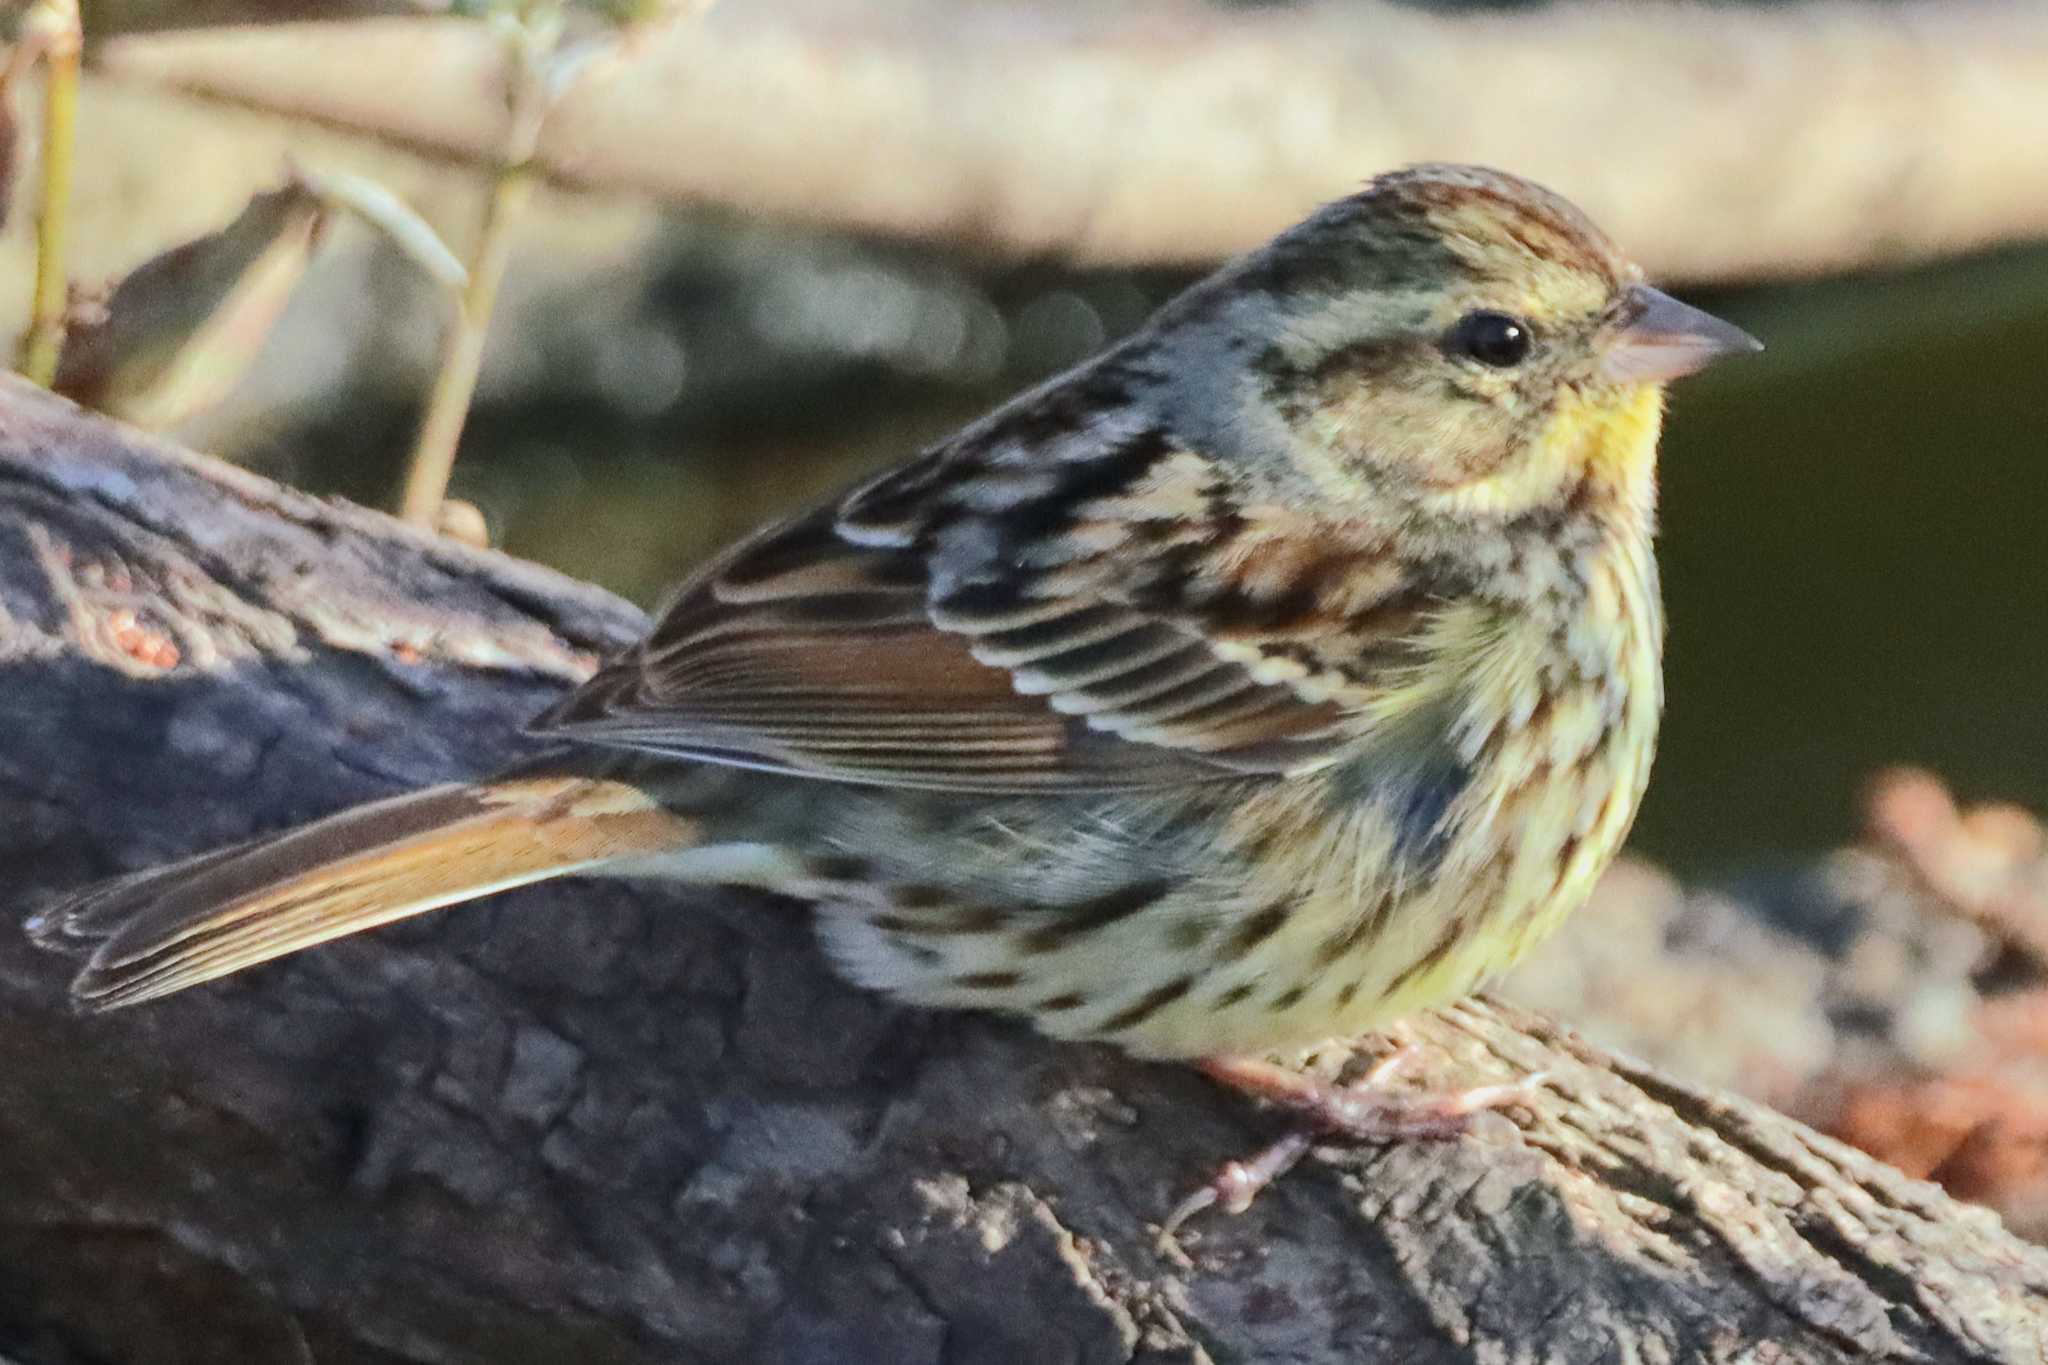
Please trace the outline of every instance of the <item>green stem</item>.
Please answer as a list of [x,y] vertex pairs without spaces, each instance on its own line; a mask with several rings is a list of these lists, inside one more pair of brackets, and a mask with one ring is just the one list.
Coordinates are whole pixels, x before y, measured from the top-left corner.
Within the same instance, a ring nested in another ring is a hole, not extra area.
[[494,179],[480,238],[456,315],[444,338],[440,367],[414,447],[400,511],[407,521],[431,528],[444,499],[479,372],[489,322],[510,251],[514,228],[531,196],[535,175],[528,163],[504,167]]
[[69,42],[59,37],[45,54],[45,100],[41,162],[41,189],[37,220],[37,264],[31,322],[22,342],[21,369],[32,382],[47,387],[55,380],[70,304],[64,254],[72,178],[80,47],[74,30]]
[[402,518],[431,529],[443,503],[480,369],[486,333],[509,254],[513,230],[530,199],[536,178],[535,155],[550,100],[549,65],[560,37],[560,0],[528,0],[505,28],[511,99],[500,167],[493,181],[481,232],[455,319],[444,339],[441,364],[415,444],[401,503]]

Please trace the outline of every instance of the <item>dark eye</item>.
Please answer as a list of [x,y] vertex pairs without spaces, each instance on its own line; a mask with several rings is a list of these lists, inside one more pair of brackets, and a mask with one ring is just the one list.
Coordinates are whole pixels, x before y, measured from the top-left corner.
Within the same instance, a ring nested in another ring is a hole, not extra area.
[[1478,311],[1466,315],[1453,325],[1445,340],[1446,349],[1452,354],[1468,356],[1490,366],[1504,368],[1518,364],[1528,355],[1533,339],[1528,325],[1515,317],[1498,312]]

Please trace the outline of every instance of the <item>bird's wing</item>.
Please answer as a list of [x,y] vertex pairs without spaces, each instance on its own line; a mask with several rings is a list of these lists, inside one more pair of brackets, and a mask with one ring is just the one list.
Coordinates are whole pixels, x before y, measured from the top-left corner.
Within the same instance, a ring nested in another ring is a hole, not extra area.
[[[1170,786],[1302,770],[1326,761],[1354,733],[1357,709],[1395,685],[1428,602],[1397,574],[1284,544],[1227,497],[1215,465],[1147,430],[1055,440],[1015,428],[1049,419],[1029,408],[806,515],[759,533],[699,572],[640,644],[535,723],[539,733],[831,779],[945,790],[1018,793]],[[1357,609],[1335,624],[1319,615],[1347,592]]]

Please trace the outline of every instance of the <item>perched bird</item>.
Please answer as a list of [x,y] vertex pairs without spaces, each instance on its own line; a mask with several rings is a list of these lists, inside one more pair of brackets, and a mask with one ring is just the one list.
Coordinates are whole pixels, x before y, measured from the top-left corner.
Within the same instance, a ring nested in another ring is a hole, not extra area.
[[1059,1038],[1105,1040],[1142,1057],[1199,1060],[1215,1075],[1365,1136],[1435,1131],[1481,1098],[1416,1105],[1326,1088],[1260,1060],[1460,996],[1510,965],[1580,903],[1627,833],[1647,781],[1660,712],[1662,618],[1652,545],[1663,384],[1758,343],[1733,327],[1656,291],[1578,209],[1525,179],[1471,166],[1423,165],[1383,176],[1189,289],[1133,335],[880,477],[748,539],[694,575],[646,637],[533,724],[562,751],[499,778],[409,794],[94,889],[37,916],[42,937],[92,943],[74,994],[95,1009],[135,1004],[342,935],[523,883],[561,875],[643,876],[768,888],[809,900],[828,959],[850,980],[916,1005],[1010,1012]]

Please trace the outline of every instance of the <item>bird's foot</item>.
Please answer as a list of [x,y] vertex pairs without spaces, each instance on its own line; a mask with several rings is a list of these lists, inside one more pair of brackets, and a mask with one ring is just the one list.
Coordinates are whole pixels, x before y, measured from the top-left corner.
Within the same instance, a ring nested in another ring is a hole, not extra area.
[[1169,1242],[1189,1217],[1214,1206],[1236,1215],[1248,1209],[1261,1191],[1288,1172],[1319,1139],[1335,1138],[1366,1142],[1389,1142],[1419,1138],[1446,1139],[1467,1131],[1475,1114],[1531,1098],[1544,1078],[1539,1072],[1512,1083],[1441,1092],[1387,1093],[1379,1087],[1413,1056],[1413,1049],[1405,1046],[1380,1061],[1360,1080],[1342,1086],[1256,1059],[1225,1057],[1205,1059],[1197,1065],[1205,1074],[1233,1088],[1295,1112],[1303,1122],[1250,1159],[1229,1162],[1209,1183],[1197,1189],[1173,1209],[1161,1227],[1161,1242]]

